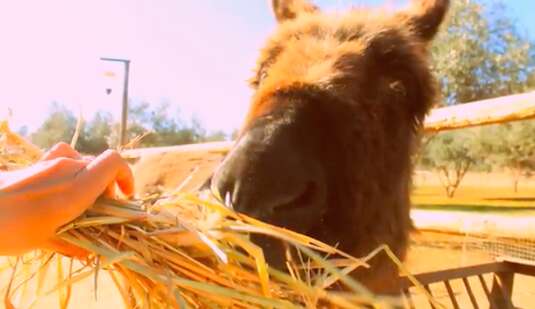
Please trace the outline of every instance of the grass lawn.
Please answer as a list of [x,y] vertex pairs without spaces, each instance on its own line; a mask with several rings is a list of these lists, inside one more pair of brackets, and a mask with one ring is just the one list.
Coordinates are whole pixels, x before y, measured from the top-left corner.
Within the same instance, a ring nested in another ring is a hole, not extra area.
[[498,211],[502,212],[513,211],[535,211],[535,187],[523,188],[518,193],[514,193],[510,187],[461,186],[453,198],[448,198],[445,193],[443,188],[439,186],[419,185],[414,190],[411,198],[414,206],[418,208],[447,210],[484,211]]

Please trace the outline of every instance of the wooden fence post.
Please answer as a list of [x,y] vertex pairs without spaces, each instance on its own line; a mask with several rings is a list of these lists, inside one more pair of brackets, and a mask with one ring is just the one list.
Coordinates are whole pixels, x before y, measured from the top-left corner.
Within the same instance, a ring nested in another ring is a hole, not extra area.
[[492,289],[489,301],[491,305],[491,309],[493,304],[496,306],[496,309],[513,309],[514,307],[512,301],[512,294],[514,278],[514,272],[510,271],[500,272],[495,273],[493,281]]

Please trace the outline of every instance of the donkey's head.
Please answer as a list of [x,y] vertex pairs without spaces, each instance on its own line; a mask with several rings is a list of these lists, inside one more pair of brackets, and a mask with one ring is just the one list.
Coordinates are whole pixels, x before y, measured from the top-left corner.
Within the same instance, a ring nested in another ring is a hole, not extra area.
[[313,236],[357,254],[380,242],[404,244],[408,227],[408,186],[410,170],[410,148],[415,132],[420,126],[435,97],[434,82],[428,66],[426,50],[445,15],[449,0],[415,0],[409,9],[395,13],[367,10],[353,10],[344,14],[330,15],[321,13],[317,7],[304,0],[273,0],[273,9],[279,26],[261,53],[255,75],[251,82],[255,92],[249,112],[236,144],[214,175],[211,186],[222,196],[227,196],[236,210],[271,223]]

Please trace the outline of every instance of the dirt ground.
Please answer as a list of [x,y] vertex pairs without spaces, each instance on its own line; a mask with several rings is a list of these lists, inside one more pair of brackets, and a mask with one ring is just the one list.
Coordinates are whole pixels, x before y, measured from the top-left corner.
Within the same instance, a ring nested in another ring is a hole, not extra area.
[[480,210],[490,209],[492,207],[496,207],[502,210],[513,210],[522,208],[527,209],[535,209],[535,177],[527,178],[522,178],[519,184],[517,192],[514,192],[511,175],[507,173],[468,173],[462,181],[453,198],[447,198],[444,189],[441,184],[436,173],[432,173],[428,171],[416,171],[414,178],[414,190],[411,197],[413,204],[419,207],[431,207],[436,206],[454,208],[458,207],[471,208],[477,207]]
[[[480,187],[503,188],[511,192],[513,191],[513,179],[510,173],[506,172],[494,172],[490,173],[482,172],[473,172],[469,171],[465,176],[462,181],[460,188],[467,187]],[[438,177],[437,174],[429,171],[417,170],[413,178],[415,185],[438,186],[442,185]],[[521,192],[526,189],[535,188],[535,177],[528,178],[526,177],[521,177],[519,184],[519,191]]]
[[[413,243],[406,261],[406,265],[412,274],[441,270],[458,267],[473,265],[495,261],[490,255],[482,251],[470,249],[462,246],[466,239],[462,236],[458,236],[447,234],[430,232],[414,233],[411,238]],[[513,291],[513,304],[518,308],[535,308],[535,278],[519,275],[515,276]],[[452,280],[451,285],[459,303],[460,308],[473,308],[464,286],[461,280]],[[445,286],[441,284],[430,285],[434,298],[448,308],[453,308]],[[488,308],[489,306],[483,289],[477,277],[473,277],[468,279],[481,308]],[[413,289],[412,292],[414,303],[417,308],[431,308],[425,296]],[[488,288],[492,286],[492,276],[488,275],[484,277]]]

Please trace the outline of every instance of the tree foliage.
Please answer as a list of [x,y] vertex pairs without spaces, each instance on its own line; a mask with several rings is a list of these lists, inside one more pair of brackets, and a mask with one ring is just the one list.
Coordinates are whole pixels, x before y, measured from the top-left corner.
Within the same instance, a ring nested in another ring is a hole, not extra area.
[[[443,96],[443,104],[447,105],[458,104],[533,90],[535,90],[535,48],[531,41],[522,35],[514,21],[507,14],[507,9],[504,2],[496,1],[453,0],[448,20],[432,46],[432,59],[433,69],[440,84]],[[424,139],[422,153],[415,158],[422,166],[435,170],[441,179],[448,196],[452,197],[467,171],[476,167],[498,167],[511,169],[516,189],[519,177],[530,169],[528,157],[532,156],[533,124],[519,123],[478,129],[443,133]]]
[[432,137],[428,142],[420,157],[420,163],[423,167],[434,170],[438,175],[448,197],[453,197],[461,182],[468,171],[473,167],[482,161],[481,154],[476,143],[477,140],[472,131],[465,131],[461,132],[447,132],[438,134]]
[[535,50],[533,45],[527,38],[523,36],[514,22],[507,14],[508,10],[504,3],[499,1],[485,1],[459,0],[453,1],[447,23],[434,42],[432,49],[432,56],[435,73],[440,82],[444,99],[444,103],[448,105],[462,103],[527,91],[529,87],[528,79],[535,74]]
[[77,121],[72,112],[57,102],[53,102],[51,107],[51,111],[48,117],[37,131],[30,135],[32,140],[36,145],[44,148],[48,148],[59,142],[70,142],[75,131]]
[[535,121],[524,121],[522,122],[510,123],[482,128],[483,152],[487,154],[487,160],[496,166],[509,170],[511,173],[514,191],[518,192],[518,187],[521,177],[530,175],[535,169]]
[[111,148],[109,137],[110,137],[112,130],[113,116],[109,113],[101,112],[97,112],[97,113],[92,120],[83,126],[83,133],[80,137],[78,143],[78,148],[85,153],[96,154],[100,153],[107,149]]
[[[225,132],[218,131],[208,134],[200,122],[194,118],[190,121],[186,121],[180,118],[178,112],[174,113],[169,111],[169,104],[165,103],[154,106],[146,102],[132,104],[129,110],[129,120],[127,132],[127,139],[131,141],[139,137],[143,137],[137,145],[139,147],[149,147],[166,146],[195,143],[207,141],[214,141],[227,140]],[[119,135],[119,124],[113,118],[111,114],[104,112],[98,112],[90,121],[84,122],[76,148],[83,153],[92,154],[97,154],[107,149],[117,146]],[[70,142],[75,130],[77,119],[71,111],[57,103],[53,103],[50,114],[39,129],[31,135],[33,142],[44,148],[48,148],[60,141]]]
[[[129,110],[129,120],[127,134],[127,139],[132,140],[140,136],[144,136],[139,145],[141,147],[154,147],[196,143],[204,141],[206,133],[199,121],[194,118],[191,121],[187,122],[179,117],[179,111],[173,113],[169,111],[169,103],[164,103],[154,106],[146,102],[142,102],[137,104],[133,104]],[[118,137],[118,125],[110,139],[112,144],[116,146]]]

